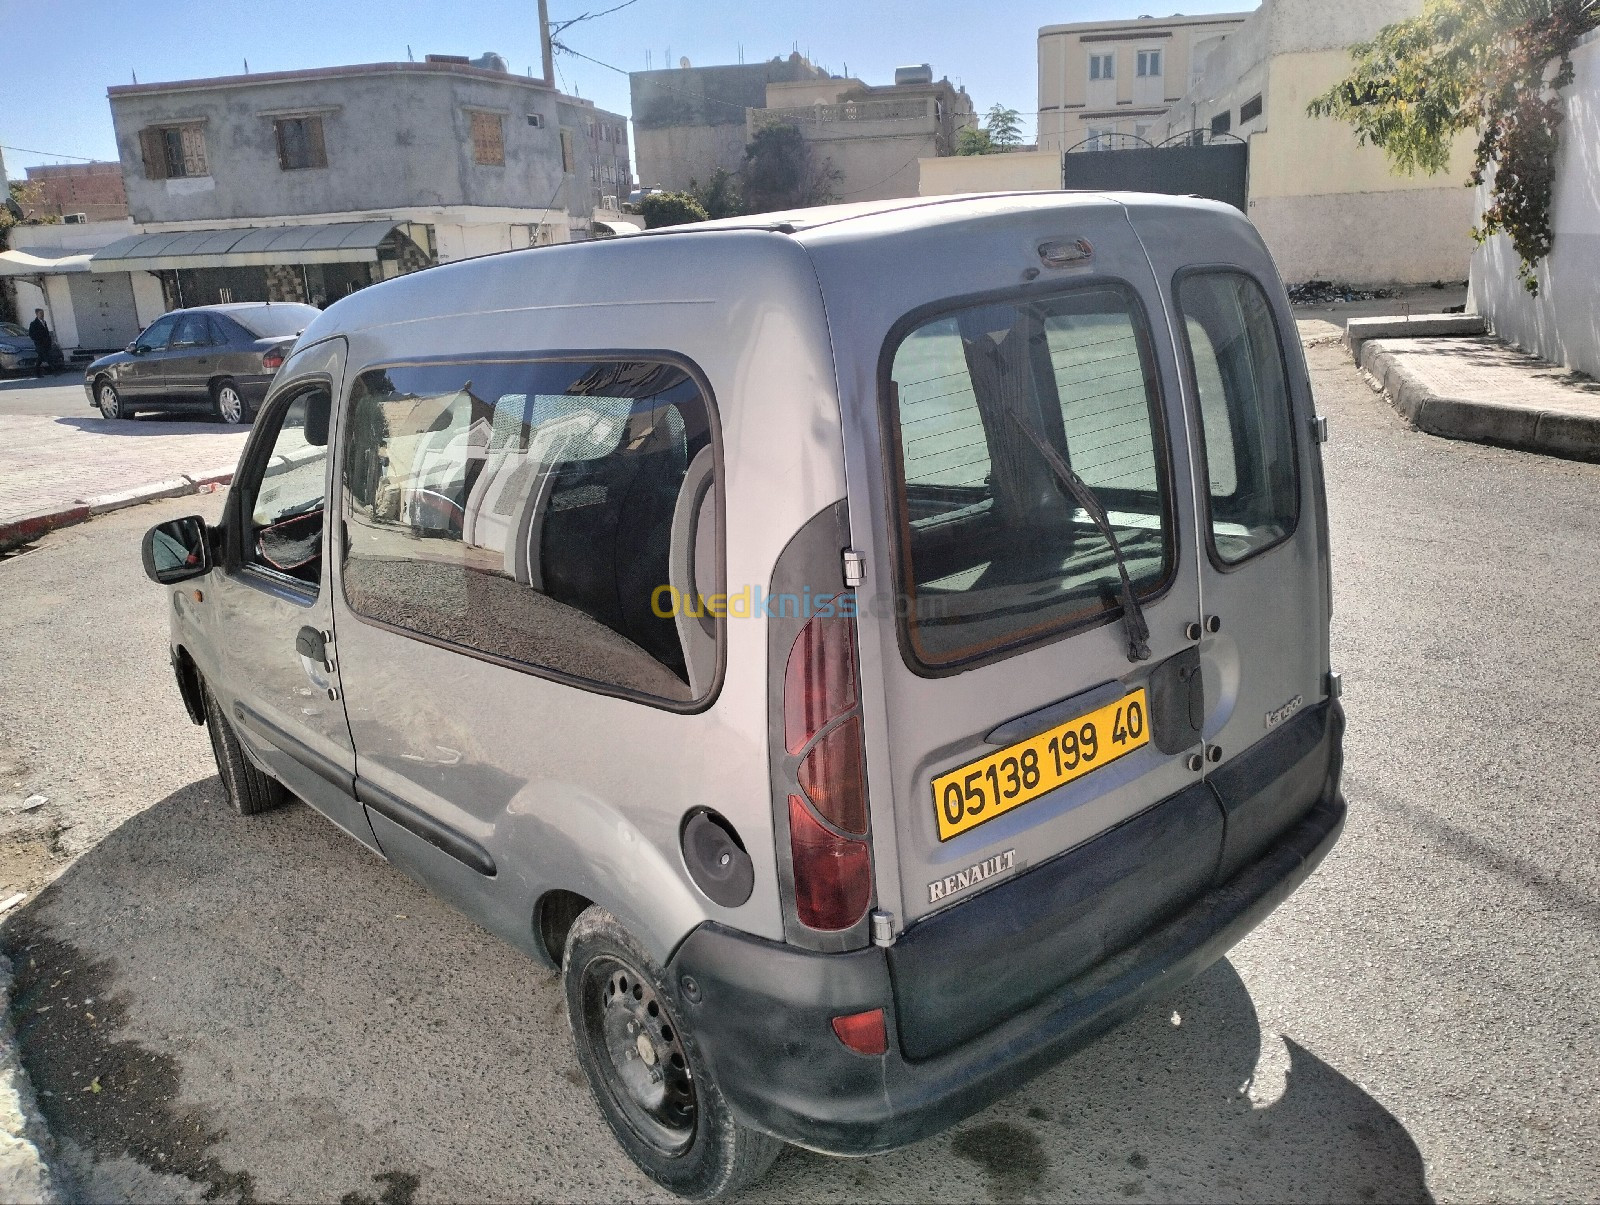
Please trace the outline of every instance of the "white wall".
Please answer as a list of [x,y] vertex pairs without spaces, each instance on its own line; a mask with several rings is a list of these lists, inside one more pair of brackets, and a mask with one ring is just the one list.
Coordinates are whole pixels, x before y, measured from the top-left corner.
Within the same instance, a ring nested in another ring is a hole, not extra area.
[[[1538,297],[1529,295],[1518,278],[1518,258],[1507,236],[1498,234],[1477,249],[1471,260],[1470,287],[1471,303],[1499,336],[1549,360],[1600,378],[1600,219],[1600,33],[1590,33],[1572,56],[1576,78],[1563,93],[1565,120],[1561,126],[1552,211],[1553,249],[1537,267]],[[1487,202],[1487,187],[1478,189],[1477,212],[1480,216]]]
[[142,330],[167,310],[165,298],[159,277],[151,272],[130,273],[135,304],[136,318]]
[[[74,307],[70,296],[68,279],[65,275],[45,276],[47,303],[47,318],[54,331],[57,344],[64,349],[72,349],[78,345],[79,339]],[[33,315],[30,309],[27,313],[30,321]]]

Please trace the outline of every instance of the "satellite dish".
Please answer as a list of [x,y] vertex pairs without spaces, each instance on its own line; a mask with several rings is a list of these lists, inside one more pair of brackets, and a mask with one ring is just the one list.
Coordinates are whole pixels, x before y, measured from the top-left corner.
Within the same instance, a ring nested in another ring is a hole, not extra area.
[[679,64],[680,69],[689,69],[691,65],[688,57],[684,56],[680,57]]

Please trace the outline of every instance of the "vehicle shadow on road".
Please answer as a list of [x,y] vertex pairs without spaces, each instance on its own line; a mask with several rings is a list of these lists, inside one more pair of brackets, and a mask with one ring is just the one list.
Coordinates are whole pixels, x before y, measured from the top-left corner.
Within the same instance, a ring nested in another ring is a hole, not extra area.
[[[178,1175],[208,1199],[386,1200],[397,1183],[424,1199],[670,1200],[623,1158],[595,1108],[573,1057],[557,979],[430,896],[301,805],[246,819],[231,813],[215,777],[191,784],[128,820],[0,927],[0,946],[16,968],[11,1017],[46,1119],[69,1153],[81,1200],[170,1199]],[[1401,1124],[1363,1090],[1290,1038],[1262,1032],[1245,984],[1224,961],[1177,995],[951,1132],[903,1150],[864,1160],[833,1159],[789,1149],[748,1200],[949,1200],[1428,1201],[1421,1155]]]
[[197,434],[224,435],[246,431],[246,427],[230,426],[204,419],[196,420],[193,415],[152,413],[133,418],[108,420],[95,414],[84,416],[62,416],[54,418],[56,423],[95,434],[135,436]]

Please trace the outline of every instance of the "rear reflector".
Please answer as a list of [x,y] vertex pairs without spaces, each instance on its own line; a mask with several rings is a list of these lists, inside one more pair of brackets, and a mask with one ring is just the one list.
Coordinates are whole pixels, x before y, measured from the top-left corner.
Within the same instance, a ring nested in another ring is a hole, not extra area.
[[853,716],[833,729],[812,748],[798,768],[798,780],[806,795],[824,818],[838,828],[852,834],[866,835],[867,817],[860,717]]
[[813,818],[803,799],[791,794],[788,799],[796,910],[800,922],[810,928],[823,931],[837,931],[850,928],[863,917],[871,898],[870,856],[866,842],[837,836]]
[[814,617],[801,630],[791,648],[785,672],[784,717],[785,743],[790,754],[798,754],[807,742],[831,720],[850,710],[856,704],[856,680],[852,621],[846,617]]
[[883,1008],[876,1008],[868,1011],[835,1017],[831,1021],[832,1028],[841,1042],[851,1050],[864,1055],[883,1055],[887,1049],[885,1015]]

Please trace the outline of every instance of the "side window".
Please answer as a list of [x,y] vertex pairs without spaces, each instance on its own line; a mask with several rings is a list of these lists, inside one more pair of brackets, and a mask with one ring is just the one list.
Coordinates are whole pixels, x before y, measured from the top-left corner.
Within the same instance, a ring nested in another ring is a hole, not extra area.
[[1218,559],[1233,565],[1287,537],[1295,528],[1300,508],[1292,411],[1278,330],[1264,293],[1254,280],[1237,272],[1206,272],[1184,276],[1177,291],[1201,410],[1212,541]]
[[300,394],[282,411],[271,439],[271,447],[258,481],[246,482],[241,501],[247,517],[245,561],[258,567],[297,579],[314,589],[320,584],[330,396],[326,388],[316,387]]
[[158,319],[147,328],[137,339],[137,345],[147,350],[161,350],[167,347],[179,320],[180,315],[172,314]]
[[170,346],[175,347],[208,346],[211,341],[206,314],[192,313],[184,316],[177,325]]
[[716,668],[716,630],[698,600],[717,592],[711,426],[708,406],[691,376],[675,365],[651,361],[489,362],[397,366],[363,372],[353,387],[346,431],[344,588],[351,607],[363,616],[438,640],[586,681],[684,704],[707,696]]

